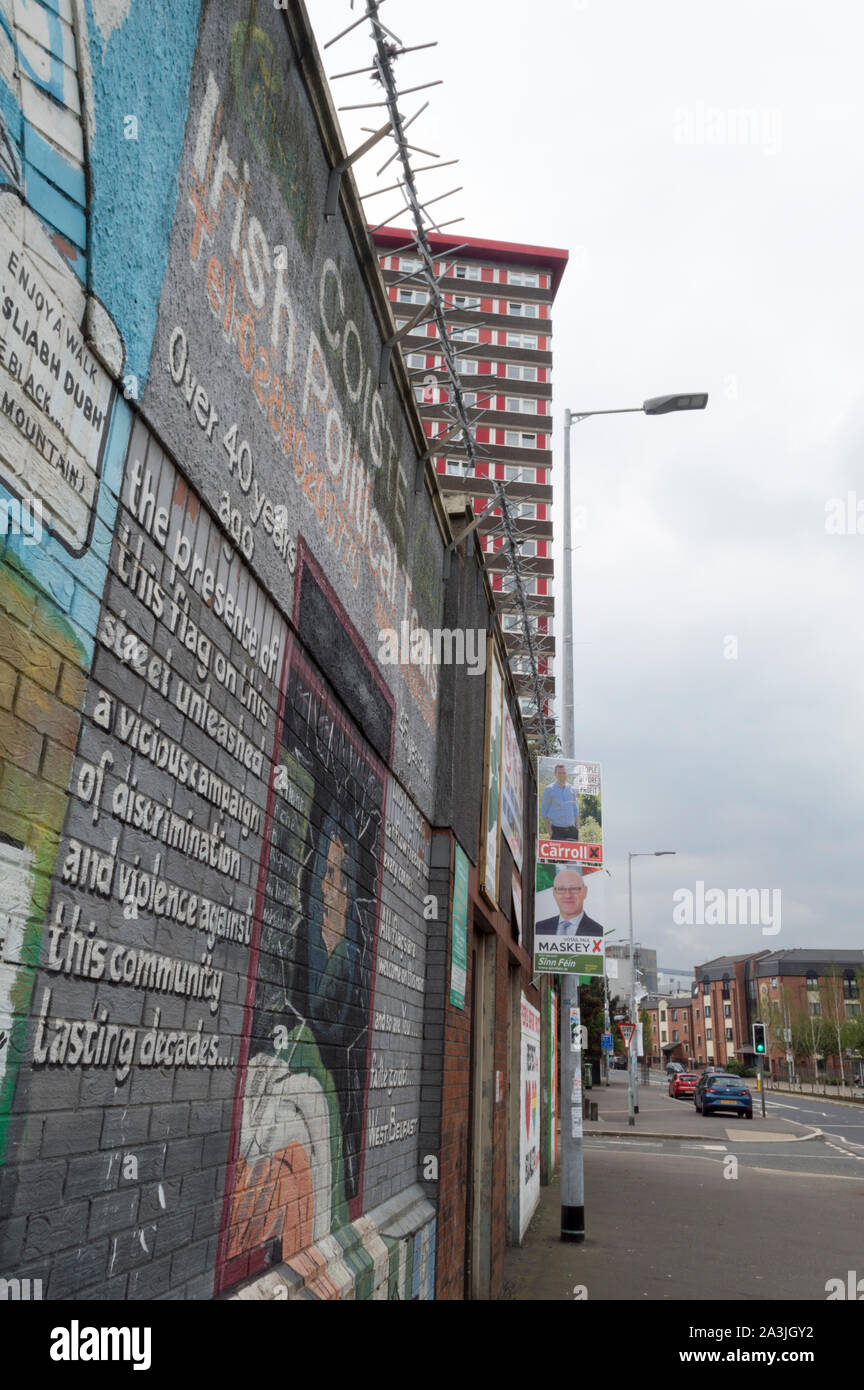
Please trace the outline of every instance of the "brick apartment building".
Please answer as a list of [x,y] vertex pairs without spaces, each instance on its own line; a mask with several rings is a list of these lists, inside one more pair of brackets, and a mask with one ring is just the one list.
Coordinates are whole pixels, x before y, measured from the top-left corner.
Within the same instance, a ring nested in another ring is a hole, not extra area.
[[[512,596],[513,582],[505,555],[499,508],[489,506],[493,493],[504,484],[517,520],[529,612],[539,653],[545,717],[553,717],[555,652],[552,502],[552,306],[569,254],[553,248],[433,234],[428,240],[437,258],[433,266],[451,313],[465,404],[483,411],[476,429],[477,469],[469,473],[462,439],[455,439],[435,464],[443,492],[471,499],[475,512],[489,511],[479,529],[523,714],[532,733],[536,712],[529,662]],[[422,323],[404,337],[404,354],[428,436],[446,433],[452,423],[447,389],[442,384],[442,355],[436,350],[437,326],[432,322]],[[387,292],[393,304],[397,329],[404,328],[429,299],[420,261],[411,252],[411,233],[389,227],[373,233]]]
[[671,1061],[677,1061],[687,1067],[697,1062],[695,1038],[696,1022],[693,999],[687,995],[651,995],[644,1005],[649,1017],[651,1028],[651,1045],[646,1057],[652,1066],[664,1066]]
[[[733,1058],[747,1065],[753,1062],[752,1022],[773,1020],[769,1033],[768,1060],[772,1070],[786,1067],[785,1029],[795,1030],[805,1018],[829,1018],[842,1023],[860,1015],[861,974],[864,970],[864,951],[838,948],[798,948],[716,958],[694,968],[693,1003],[693,1030],[697,1063],[724,1065]],[[826,1044],[825,1055],[818,1057],[818,1069],[834,1075],[840,1069]]]

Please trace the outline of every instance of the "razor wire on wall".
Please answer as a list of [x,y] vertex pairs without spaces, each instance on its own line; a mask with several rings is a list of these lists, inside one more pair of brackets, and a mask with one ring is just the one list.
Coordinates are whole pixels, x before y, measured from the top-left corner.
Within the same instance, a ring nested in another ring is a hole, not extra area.
[[[396,160],[402,172],[393,184],[363,196],[367,198],[391,191],[402,193],[403,206],[372,228],[373,234],[408,212],[413,226],[411,241],[403,249],[416,257],[417,266],[406,279],[422,284],[428,297],[411,320],[400,329],[386,346],[388,360],[390,351],[414,330],[434,322],[442,365],[436,372],[449,394],[444,432],[430,439],[426,457],[430,457],[452,442],[461,440],[465,451],[464,478],[475,474],[481,448],[475,437],[476,423],[484,411],[479,404],[469,405],[460,378],[458,360],[464,353],[453,346],[460,338],[451,321],[440,282],[448,273],[447,263],[436,276],[434,255],[428,233],[438,233],[461,218],[438,222],[429,208],[462,190],[458,187],[424,201],[417,185],[417,175],[427,170],[448,167],[454,160],[413,167],[412,153],[439,160],[439,156],[412,143],[406,132],[429,106],[427,101],[407,119],[400,109],[400,101],[407,95],[441,84],[439,79],[399,90],[394,67],[401,55],[436,46],[433,42],[407,46],[380,18],[379,11],[387,0],[366,0],[366,9],[349,26],[323,46],[327,49],[368,20],[373,35],[374,55],[372,66],[332,75],[331,80],[367,74],[381,86],[382,99],[339,107],[340,111],[385,108],[389,123],[371,132],[371,138],[337,170],[332,193],[338,197],[338,178],[345,169],[381,139],[393,138],[396,148],[378,171],[380,175]],[[511,479],[497,486],[482,513],[451,544],[451,548],[490,517],[499,517],[504,542],[502,552],[507,566],[505,581],[520,624],[521,645],[528,660],[528,672],[538,723],[540,752],[553,752],[554,733],[546,714],[538,638],[531,621],[524,577],[528,570],[520,553],[515,517],[506,488]],[[448,253],[451,258],[460,247]]]

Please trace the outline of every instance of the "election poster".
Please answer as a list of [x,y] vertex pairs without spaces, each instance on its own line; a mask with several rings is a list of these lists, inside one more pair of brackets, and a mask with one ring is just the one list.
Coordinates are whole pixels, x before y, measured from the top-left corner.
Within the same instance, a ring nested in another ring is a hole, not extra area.
[[602,976],[604,972],[606,915],[604,897],[605,880],[602,875],[587,874],[579,865],[538,862],[535,867],[535,910],[534,973],[571,973],[587,977]]
[[582,864],[590,874],[603,866],[601,770],[599,763],[581,761],[559,757],[540,757],[538,761],[538,841],[537,856],[538,860]]

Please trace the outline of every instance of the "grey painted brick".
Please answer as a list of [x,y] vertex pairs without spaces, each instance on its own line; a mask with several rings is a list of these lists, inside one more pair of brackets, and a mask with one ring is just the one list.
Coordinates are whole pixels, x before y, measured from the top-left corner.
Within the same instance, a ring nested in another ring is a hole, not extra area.
[[[57,1068],[49,1070],[40,1070],[32,1072],[30,1078],[33,1089],[32,1093],[34,1106],[41,1110],[74,1110],[78,1104],[81,1079],[81,1072],[74,1070]],[[52,1011],[55,1003],[52,997]]]
[[138,1182],[145,1182],[159,1179],[163,1173],[165,1156],[167,1149],[166,1140],[160,1143],[132,1146],[126,1151],[136,1159],[138,1172],[137,1177]]
[[192,1207],[174,1214],[169,1214],[160,1221],[157,1228],[155,1253],[158,1258],[174,1251],[183,1246],[188,1246],[192,1243],[194,1236],[195,1213]]
[[10,1270],[18,1267],[21,1261],[21,1252],[25,1237],[28,1218],[24,1215],[0,1222],[0,1267]]
[[[10,1215],[14,1208],[20,1184],[20,1170],[4,1166],[0,1168],[0,1219]],[[38,1167],[34,1165],[32,1172],[38,1172]]]
[[204,1271],[207,1263],[209,1240],[203,1239],[175,1253],[172,1258],[171,1275],[171,1285],[183,1283]]
[[230,1136],[225,1131],[205,1136],[202,1154],[202,1167],[211,1167],[224,1168],[228,1158]]
[[85,1200],[69,1204],[31,1215],[28,1221],[26,1236],[23,1252],[24,1258],[29,1259],[83,1243],[87,1224],[89,1203]]
[[210,1073],[209,1094],[211,1098],[228,1098],[233,1102],[236,1086],[236,1073],[234,1068],[215,1068]]
[[218,1168],[205,1169],[185,1174],[182,1179],[181,1202],[184,1206],[194,1206],[202,1202],[211,1200],[216,1193],[217,1180],[219,1176]]
[[111,1109],[104,1113],[101,1140],[101,1148],[120,1147],[141,1142],[147,1139],[150,1111],[143,1107],[135,1107],[122,1110]]
[[50,1115],[45,1118],[41,1149],[43,1157],[54,1157],[60,1155],[83,1153],[97,1148],[101,1131],[102,1119],[101,1112],[93,1110]]
[[173,1073],[169,1070],[156,1070],[148,1068],[133,1073],[130,1099],[132,1104],[146,1104],[171,1101],[172,1097],[173,1081]]
[[193,1236],[195,1240],[218,1233],[221,1223],[223,1203],[220,1198],[197,1208],[195,1215],[195,1223]]
[[[187,1100],[206,1100],[211,1094],[211,1074],[208,1068],[183,1068],[176,1071],[173,1093],[174,1101]],[[218,1069],[212,1074],[218,1074],[222,1069]],[[232,1077],[233,1082],[233,1073],[229,1073]]]
[[168,1290],[170,1282],[171,1254],[163,1258],[152,1261],[132,1271],[129,1275],[126,1298],[130,1300],[147,1300],[156,1298]]
[[176,1208],[179,1201],[181,1180],[178,1178],[148,1185],[142,1188],[139,1209],[139,1219],[144,1222],[162,1219]]
[[64,1193],[66,1200],[82,1196],[113,1191],[118,1185],[121,1166],[115,1155],[110,1152],[103,1151],[69,1160],[68,1169]]
[[79,1096],[79,1103],[82,1108],[94,1107],[102,1110],[107,1107],[129,1108],[130,1102],[131,1079],[127,1078],[122,1084],[118,1086],[113,1072],[93,1069],[83,1076]]
[[166,1139],[181,1135],[186,1136],[190,1130],[190,1108],[188,1103],[183,1102],[154,1106],[151,1111],[150,1130],[150,1139]]
[[110,1236],[110,1253],[108,1267],[108,1275],[121,1274],[152,1262],[154,1258],[156,1235],[156,1226],[151,1223],[145,1223],[133,1229]]
[[214,1275],[212,1271],[208,1270],[180,1287],[186,1300],[193,1301],[211,1300],[214,1296]]
[[[83,1290],[82,1296],[87,1302],[94,1301],[101,1301],[122,1302],[127,1298],[128,1274],[123,1273],[105,1282],[101,1282],[92,1288]],[[120,1318],[113,1318],[112,1322],[120,1321]]]
[[105,1279],[110,1244],[107,1239],[99,1241],[86,1244],[72,1251],[61,1254],[54,1259],[48,1280],[47,1295],[49,1299],[64,1299],[77,1296],[82,1289]]
[[93,1239],[105,1234],[112,1234],[133,1225],[137,1216],[140,1195],[138,1188],[136,1187],[92,1199],[88,1231],[88,1238]]
[[194,1103],[190,1106],[189,1124],[189,1135],[210,1134],[220,1130],[222,1123],[222,1105],[219,1100]]
[[168,1143],[165,1159],[164,1170],[166,1176],[173,1176],[177,1174],[184,1174],[192,1171],[200,1166],[203,1141],[201,1137],[174,1141]]

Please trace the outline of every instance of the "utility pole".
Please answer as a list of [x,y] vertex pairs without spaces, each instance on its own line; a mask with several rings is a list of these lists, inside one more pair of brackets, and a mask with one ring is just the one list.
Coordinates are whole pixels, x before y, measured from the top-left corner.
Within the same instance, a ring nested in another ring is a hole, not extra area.
[[[581,1049],[571,1049],[571,1011],[579,1008],[579,977],[563,972],[561,978],[560,1048],[562,1084],[562,1111],[564,1116],[569,1102],[570,1124],[562,1123],[561,1202],[561,1241],[584,1241],[584,1197]],[[563,717],[560,722],[564,755],[571,760],[575,757],[575,712],[573,666],[574,632],[572,589],[572,523],[570,433],[573,423],[598,415],[637,413],[660,415],[682,411],[703,410],[708,403],[707,393],[653,397],[639,407],[583,412],[564,411],[564,540],[562,678]],[[632,906],[631,902],[631,967],[632,963]]]
[[[585,1239],[581,1027],[579,1000],[579,976],[566,972],[561,974],[560,1042],[562,1097],[561,1217],[560,1236],[562,1241],[580,1243]],[[562,740],[565,758],[575,758],[575,722],[573,664],[573,632],[570,434],[572,422],[571,411],[564,411],[564,549],[563,610],[564,645],[562,690],[563,700]]]

